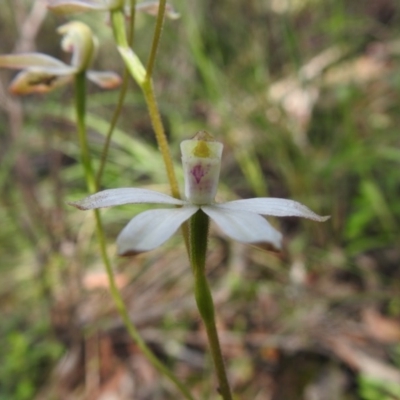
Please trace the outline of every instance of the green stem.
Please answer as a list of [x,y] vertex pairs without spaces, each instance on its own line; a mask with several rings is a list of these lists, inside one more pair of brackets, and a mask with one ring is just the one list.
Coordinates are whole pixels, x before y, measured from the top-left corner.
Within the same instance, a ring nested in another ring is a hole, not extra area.
[[[101,181],[107,159],[109,148],[111,141],[112,136],[117,122],[121,113],[123,104],[124,103],[128,87],[128,71],[125,66],[123,74],[123,81],[116,107],[114,111],[106,137],[101,156],[100,161],[100,165],[96,177],[96,191],[101,187]],[[128,32],[128,38],[129,46],[132,47],[134,39],[134,25],[136,9],[136,0],[131,0],[130,9],[130,22]]]
[[103,146],[102,153],[100,157],[100,163],[99,168],[97,172],[96,179],[96,191],[101,187],[101,183],[102,177],[107,160],[109,148],[110,146],[112,135],[122,110],[123,105],[127,91],[128,85],[128,73],[125,67],[123,77],[123,81],[121,89],[119,95],[116,108],[115,109],[108,129],[105,141]]
[[201,210],[200,210],[190,218],[190,255],[195,283],[195,296],[197,305],[202,319],[205,325],[211,352],[213,359],[219,383],[219,392],[224,400],[232,400],[232,396],[231,391],[227,377],[215,321],[215,311],[212,296],[206,276],[205,265],[207,246],[209,219],[207,215]]
[[136,0],[131,0],[130,3],[130,23],[128,27],[128,41],[131,48],[133,46],[134,38],[134,34],[136,11]]
[[85,121],[86,109],[86,74],[84,70],[75,76],[75,102],[77,123],[79,144],[80,144],[81,158],[88,190],[92,195],[96,190],[96,184],[91,163],[91,159],[87,141]]
[[124,19],[125,19],[123,11],[122,11],[118,9],[117,10],[113,10],[110,15],[112,24],[113,34],[116,42],[118,46],[128,48],[129,44],[126,36],[125,27],[125,23]]
[[172,197],[180,198],[179,186],[176,178],[171,155],[168,143],[155,97],[152,81],[146,79],[142,87],[143,92],[154,131],[159,148],[163,157],[167,175],[171,189]]
[[[106,242],[100,214],[99,210],[94,210],[96,225],[96,232],[102,259],[105,266],[110,284],[110,291],[114,301],[128,332],[139,348],[158,371],[168,377],[180,391],[187,400],[194,400],[189,391],[178,379],[152,352],[140,335],[137,329],[131,320],[121,294],[118,289],[115,280],[110,260],[107,253]],[[75,99],[78,134],[81,151],[81,157],[88,189],[91,194],[96,190],[96,181],[93,172],[87,139],[85,119],[86,105],[86,85],[85,72],[81,72],[75,76]]]
[[165,14],[166,0],[160,0],[159,3],[157,18],[156,25],[154,33],[152,45],[147,65],[146,70],[146,75],[147,79],[150,79],[152,75],[154,67],[157,51],[161,36],[162,30]]

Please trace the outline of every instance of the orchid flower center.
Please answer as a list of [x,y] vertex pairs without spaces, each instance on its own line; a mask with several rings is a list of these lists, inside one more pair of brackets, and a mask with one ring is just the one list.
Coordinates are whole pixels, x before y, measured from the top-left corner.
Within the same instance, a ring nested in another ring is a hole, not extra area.
[[187,200],[193,204],[201,205],[213,203],[217,190],[218,185],[223,145],[215,141],[211,135],[204,131],[197,133],[195,137],[190,140],[186,140],[181,143],[182,161],[184,171],[185,189],[185,195]]

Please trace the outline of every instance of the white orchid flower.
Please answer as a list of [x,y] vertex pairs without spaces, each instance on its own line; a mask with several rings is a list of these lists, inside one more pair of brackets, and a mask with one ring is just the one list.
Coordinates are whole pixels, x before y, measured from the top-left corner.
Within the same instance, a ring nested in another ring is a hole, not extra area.
[[161,245],[173,235],[179,227],[200,209],[212,219],[227,236],[240,242],[261,245],[271,245],[277,249],[281,248],[282,236],[262,215],[279,217],[288,216],[302,217],[322,222],[330,218],[318,215],[303,205],[295,201],[278,198],[255,198],[218,203],[214,201],[218,183],[223,145],[219,142],[213,141],[211,135],[201,131],[192,140],[186,140],[181,143],[181,148],[185,182],[185,200],[177,199],[165,194],[150,190],[137,188],[130,188],[108,189],[89,196],[82,200],[68,204],[83,210],[95,209],[127,204],[140,204],[145,203],[178,206],[178,208],[165,208],[148,210],[137,215],[129,222],[119,235],[117,239],[118,254],[123,255],[132,255],[151,250]]
[[72,54],[71,63],[67,64],[55,58],[45,54],[39,53],[25,53],[0,55],[0,68],[7,68],[11,69],[22,70],[14,79],[9,88],[11,93],[19,95],[24,95],[34,93],[47,93],[58,87],[66,84],[72,80],[75,75],[85,70],[88,78],[90,80],[102,88],[107,89],[115,88],[120,85],[121,79],[116,73],[109,71],[98,71],[88,70],[96,51],[97,41],[89,27],[84,23],[77,21],[71,21],[59,27],[57,31],[63,36],[62,41],[62,49]]

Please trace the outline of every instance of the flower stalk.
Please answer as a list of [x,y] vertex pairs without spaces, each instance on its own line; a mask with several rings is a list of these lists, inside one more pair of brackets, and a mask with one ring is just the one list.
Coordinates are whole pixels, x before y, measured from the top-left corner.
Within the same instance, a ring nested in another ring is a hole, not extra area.
[[160,0],[159,3],[157,17],[156,25],[154,33],[153,40],[148,61],[146,69],[146,80],[150,80],[152,76],[153,71],[157,53],[158,46],[160,41],[163,25],[165,16],[166,4],[166,0]]
[[[96,175],[96,181],[97,189],[101,188],[100,187],[103,174],[108,155],[109,148],[111,143],[111,139],[118,120],[122,110],[128,88],[128,83],[129,73],[125,65],[123,75],[122,82],[116,107],[114,111],[106,137],[101,156],[99,168]],[[136,0],[131,0],[130,3],[131,8],[130,13],[130,22],[128,28],[128,38],[129,46],[132,48],[134,40],[134,35],[136,7]]]
[[217,375],[219,386],[218,390],[224,400],[232,400],[232,395],[226,372],[215,321],[215,311],[212,296],[206,275],[206,270],[205,266],[208,236],[209,218],[200,208],[190,219],[190,259],[194,276],[195,293],[195,297],[198,309],[206,329],[209,345]]
[[142,88],[150,117],[155,134],[159,149],[162,154],[171,191],[172,196],[179,199],[180,195],[178,182],[175,173],[173,165],[172,157],[170,152],[168,143],[158,107],[154,92],[153,84],[151,79],[147,79],[143,84]]

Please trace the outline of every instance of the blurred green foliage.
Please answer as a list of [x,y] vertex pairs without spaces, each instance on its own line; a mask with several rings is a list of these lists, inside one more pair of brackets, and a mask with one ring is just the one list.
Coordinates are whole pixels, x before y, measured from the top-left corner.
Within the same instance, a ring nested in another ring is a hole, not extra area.
[[[364,374],[360,374],[358,377],[359,392],[362,400],[391,400],[395,399],[400,398],[400,384],[372,377],[369,375]],[[400,368],[400,346],[396,345],[398,346],[394,347],[392,355],[396,366]]]
[[360,395],[362,400],[391,400],[396,399],[400,397],[400,385],[394,383],[371,378],[370,376],[365,376],[361,375],[359,378],[360,391]]
[[26,320],[21,319],[19,320],[14,316],[9,315],[3,321],[0,331],[0,336],[2,340],[0,355],[2,361],[0,365],[0,400],[7,400],[11,399],[20,400],[28,400],[33,398],[36,392],[38,387],[44,383],[49,374],[51,366],[61,355],[64,347],[49,334],[50,328],[46,322],[39,320],[35,320],[29,325]]

